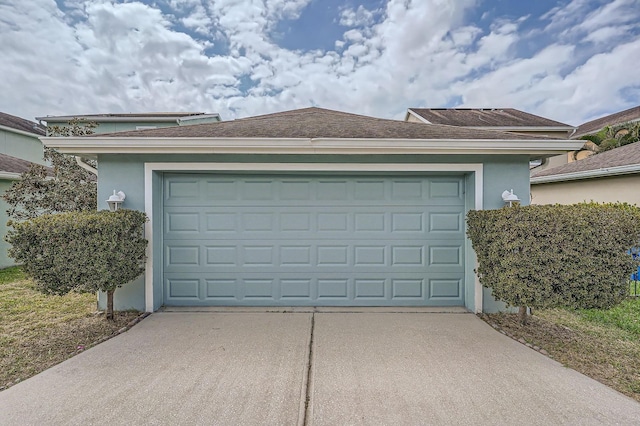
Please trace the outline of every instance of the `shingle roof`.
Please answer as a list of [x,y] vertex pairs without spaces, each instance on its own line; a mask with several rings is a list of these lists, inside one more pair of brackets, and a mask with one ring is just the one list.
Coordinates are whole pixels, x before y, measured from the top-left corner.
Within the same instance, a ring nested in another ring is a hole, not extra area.
[[576,161],[556,167],[532,173],[531,178],[547,176],[553,176],[572,173],[603,169],[640,164],[640,141],[608,151],[590,156],[585,159]]
[[577,128],[576,132],[571,138],[576,138],[588,134],[596,133],[604,127],[623,123],[627,122],[640,120],[640,105],[632,108],[613,114],[602,117],[582,124]]
[[45,135],[45,128],[37,123],[12,115],[0,112],[0,125],[14,129],[26,132],[31,133],[38,136]]
[[13,173],[21,174],[29,169],[32,163],[26,160],[0,153],[0,172]]
[[408,109],[433,124],[438,124],[468,127],[562,127],[573,128],[573,126],[515,109],[511,108],[480,109],[476,108],[465,109],[451,108],[440,109],[436,108],[410,108]]
[[550,138],[537,137],[489,130],[468,129],[461,127],[438,125],[425,126],[425,124],[376,118],[313,107],[223,122],[179,127],[171,127],[133,131],[127,131],[88,136],[88,137],[191,138],[209,137],[214,138],[327,138],[350,139],[452,139],[470,140],[477,139],[500,140],[538,140]]

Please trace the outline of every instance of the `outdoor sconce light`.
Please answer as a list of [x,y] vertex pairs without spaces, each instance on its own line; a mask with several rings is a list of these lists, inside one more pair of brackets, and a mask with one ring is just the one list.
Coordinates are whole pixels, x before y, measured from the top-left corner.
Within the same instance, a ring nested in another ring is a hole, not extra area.
[[121,191],[116,192],[116,190],[114,190],[112,195],[106,201],[109,206],[110,211],[117,211],[122,203],[123,203],[126,197],[125,193]]
[[520,202],[520,199],[513,192],[513,188],[509,191],[505,190],[502,194],[502,198],[505,203],[509,205],[509,207],[512,207],[513,203],[516,202]]

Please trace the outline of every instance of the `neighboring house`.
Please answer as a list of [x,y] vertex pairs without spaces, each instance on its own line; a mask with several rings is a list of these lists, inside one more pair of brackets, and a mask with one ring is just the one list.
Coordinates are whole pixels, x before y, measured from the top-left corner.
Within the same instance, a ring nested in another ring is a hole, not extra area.
[[640,205],[640,142],[636,142],[555,168],[534,172],[531,179],[531,204],[571,204],[585,201],[608,202],[624,202]]
[[[36,123],[8,114],[0,113],[0,197],[10,187],[14,181],[20,178],[20,174],[28,169],[32,163],[44,164],[43,155],[43,147],[38,137],[45,134],[44,128]],[[4,241],[7,230],[6,224],[8,220],[6,211],[10,208],[5,201],[0,198],[0,269],[16,264],[7,254],[9,244]]]
[[218,123],[67,138],[42,138],[44,144],[65,153],[96,158],[100,165],[98,200],[105,200],[116,190],[127,194],[123,207],[145,211],[149,218],[145,232],[149,243],[145,277],[115,292],[116,308],[153,311],[166,306],[461,306],[477,312],[501,309],[474,275],[475,257],[465,233],[465,213],[471,209],[493,209],[503,207],[502,192],[513,189],[526,205],[529,199],[529,159],[576,149],[581,142],[451,126],[417,124],[369,117],[317,108],[308,108]]
[[45,122],[47,126],[57,125],[62,127],[67,125],[72,119],[77,118],[87,121],[91,121],[98,124],[95,133],[107,133],[134,130],[149,129],[176,126],[211,123],[221,121],[219,114],[216,113],[210,114],[199,112],[190,112],[178,113],[160,112],[158,113],[138,113],[116,114],[97,114],[35,117],[41,122]]
[[[575,127],[570,125],[512,108],[409,108],[405,117],[405,121],[457,126],[472,129],[501,131],[528,135],[549,137],[557,139],[569,139],[575,131]],[[550,168],[574,161],[574,152],[546,158],[532,159],[532,167]]]
[[[578,156],[577,161],[556,167],[544,169],[536,169],[532,170],[531,188],[533,204],[570,204],[584,201],[611,202],[617,201],[640,205],[640,192],[637,188],[640,183],[640,143],[634,143],[592,156]],[[630,122],[636,122],[640,120],[640,105],[620,112],[587,122],[579,126],[573,138],[597,133],[604,128]]]
[[578,127],[573,137],[576,139],[585,135],[597,133],[605,127],[630,122],[640,121],[640,105],[632,108],[596,119],[582,124]]

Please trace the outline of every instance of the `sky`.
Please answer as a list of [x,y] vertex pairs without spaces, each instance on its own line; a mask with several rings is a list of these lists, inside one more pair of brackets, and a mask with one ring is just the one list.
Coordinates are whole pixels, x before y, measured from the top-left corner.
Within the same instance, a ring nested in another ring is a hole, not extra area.
[[36,116],[170,111],[218,113],[226,120],[313,106],[384,118],[403,119],[407,108],[515,108],[573,125],[640,104],[640,0],[155,0],[116,1],[98,0],[0,0],[0,111],[33,120]]

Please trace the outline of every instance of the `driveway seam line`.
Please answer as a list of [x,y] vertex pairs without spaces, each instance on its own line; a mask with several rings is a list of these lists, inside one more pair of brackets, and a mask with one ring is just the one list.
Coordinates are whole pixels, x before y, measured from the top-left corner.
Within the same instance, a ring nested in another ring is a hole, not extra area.
[[311,392],[312,370],[314,358],[313,349],[314,340],[315,318],[315,312],[312,312],[311,323],[309,345],[307,367],[306,389],[305,392],[305,406],[303,422],[302,421],[303,426],[307,426],[310,420],[312,408],[311,401]]

